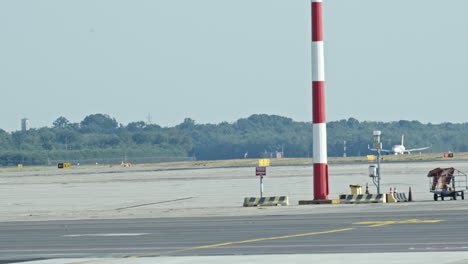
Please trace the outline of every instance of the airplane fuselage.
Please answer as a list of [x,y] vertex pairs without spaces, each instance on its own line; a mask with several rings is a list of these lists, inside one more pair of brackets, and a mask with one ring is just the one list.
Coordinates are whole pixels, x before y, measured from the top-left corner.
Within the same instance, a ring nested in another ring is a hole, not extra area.
[[405,154],[405,150],[406,150],[404,145],[394,145],[392,148],[392,152],[393,150],[394,155],[400,155]]
[[[407,149],[406,148],[403,144],[404,140],[404,135],[402,135],[401,145],[394,145],[391,150],[389,150],[381,149],[382,152],[390,154],[398,155],[409,154],[414,151],[421,151],[430,148],[430,147],[417,148]],[[372,149],[370,150],[377,151],[376,149]]]

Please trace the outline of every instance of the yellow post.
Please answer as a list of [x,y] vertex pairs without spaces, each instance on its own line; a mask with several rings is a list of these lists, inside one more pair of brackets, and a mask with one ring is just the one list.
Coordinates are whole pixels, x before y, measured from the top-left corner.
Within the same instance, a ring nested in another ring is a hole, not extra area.
[[360,185],[350,185],[351,193],[352,194],[353,194],[357,195],[362,194],[362,186]]

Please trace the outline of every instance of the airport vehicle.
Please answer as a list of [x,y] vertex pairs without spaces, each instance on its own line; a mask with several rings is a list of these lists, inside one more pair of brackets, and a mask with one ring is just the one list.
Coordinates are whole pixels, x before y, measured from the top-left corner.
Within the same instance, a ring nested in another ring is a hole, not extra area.
[[[431,148],[429,147],[418,148],[410,149],[406,149],[406,147],[404,145],[404,134],[403,136],[402,134],[401,145],[394,145],[391,150],[381,149],[381,152],[385,152],[385,153],[397,155],[410,154],[414,151],[419,151]],[[370,150],[377,151],[376,149],[372,149]]]
[[449,197],[455,201],[459,195],[463,201],[464,197],[464,191],[467,190],[467,174],[452,167],[449,168],[436,168],[430,171],[427,175],[429,179],[430,192],[434,194],[434,201],[438,201],[439,196],[442,201],[445,197]]

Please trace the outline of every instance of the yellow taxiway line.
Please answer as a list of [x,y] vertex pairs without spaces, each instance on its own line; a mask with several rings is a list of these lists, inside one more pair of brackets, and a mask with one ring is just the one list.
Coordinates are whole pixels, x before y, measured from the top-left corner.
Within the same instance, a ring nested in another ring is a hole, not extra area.
[[[279,236],[246,240],[213,244],[194,247],[176,250],[145,254],[141,255],[136,255],[127,257],[119,258],[115,258],[99,259],[80,262],[68,263],[71,264],[85,264],[92,263],[105,262],[117,260],[146,257],[157,256],[194,250],[218,247],[237,244],[253,243],[253,242],[273,240],[300,237],[333,233],[355,230],[357,228],[350,228],[338,229],[318,232],[304,233],[292,235]],[[446,220],[426,220],[410,219],[408,220],[384,221],[375,221],[357,222],[352,225],[368,225],[364,227],[376,227],[394,224],[401,224],[424,223],[436,223],[441,222]]]
[[333,233],[353,230],[356,228],[345,228],[343,229],[339,229],[326,231],[306,233],[291,235],[272,237],[262,238],[247,240],[231,242],[222,243],[207,245],[199,246],[195,247],[169,251],[139,255],[132,256],[121,258],[114,258],[91,260],[87,261],[70,263],[71,264],[82,264],[102,262],[124,259],[133,258],[137,258],[155,256],[182,252],[187,251],[202,249],[218,247],[229,245],[249,243],[263,241],[281,239],[299,237],[316,235]]

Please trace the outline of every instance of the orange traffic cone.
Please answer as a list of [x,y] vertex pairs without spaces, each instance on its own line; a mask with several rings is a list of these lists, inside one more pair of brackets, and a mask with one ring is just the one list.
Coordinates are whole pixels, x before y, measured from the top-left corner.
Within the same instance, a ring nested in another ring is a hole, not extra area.
[[368,183],[366,183],[366,189],[365,194],[369,194],[368,185]]
[[412,202],[412,194],[411,187],[409,187],[408,202]]

